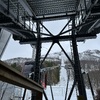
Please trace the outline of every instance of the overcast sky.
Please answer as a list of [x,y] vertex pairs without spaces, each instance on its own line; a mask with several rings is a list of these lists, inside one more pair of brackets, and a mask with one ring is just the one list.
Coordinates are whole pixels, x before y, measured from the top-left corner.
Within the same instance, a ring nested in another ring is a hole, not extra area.
[[[29,45],[20,45],[18,41],[15,41],[11,38],[5,51],[2,57],[2,60],[13,58],[18,57],[25,57],[29,58],[27,57],[31,58],[32,56],[32,47]],[[100,50],[100,44],[99,46],[100,42],[100,35],[98,35],[96,39],[86,40],[85,43],[78,43],[78,48],[79,52],[82,52],[89,49],[92,50],[96,49]],[[63,28],[67,21],[68,20],[63,20],[59,21],[47,22],[44,23],[47,28],[54,34],[58,34],[62,28]],[[46,53],[51,44],[52,43],[45,43],[47,44],[43,44],[42,47],[42,55]],[[70,50],[70,45],[68,41],[67,42],[63,42],[61,43],[65,50],[69,52]],[[57,52],[61,51],[61,50],[57,44],[55,44],[52,49],[50,53]]]

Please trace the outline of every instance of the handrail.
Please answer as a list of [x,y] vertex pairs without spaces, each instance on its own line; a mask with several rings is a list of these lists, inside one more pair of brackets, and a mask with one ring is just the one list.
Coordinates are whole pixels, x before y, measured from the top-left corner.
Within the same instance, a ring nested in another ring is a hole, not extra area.
[[13,68],[12,68],[8,65],[1,61],[0,62],[0,80],[8,83],[22,87],[30,90],[39,92],[43,92],[43,87],[37,83],[32,80],[27,78],[22,75],[21,74],[21,73],[17,71]]

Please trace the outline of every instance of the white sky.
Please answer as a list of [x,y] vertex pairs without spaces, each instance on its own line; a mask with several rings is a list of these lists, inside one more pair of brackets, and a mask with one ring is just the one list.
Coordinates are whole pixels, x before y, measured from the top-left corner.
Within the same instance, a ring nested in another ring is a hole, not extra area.
[[[18,41],[15,41],[11,38],[5,51],[2,57],[2,60],[13,58],[18,57],[24,57],[31,58],[32,56],[32,47],[29,45],[20,45]],[[78,48],[79,52],[82,52],[88,49],[92,50],[96,49],[100,50],[100,44],[99,46],[100,40],[100,35],[98,35],[96,39],[86,40],[85,43],[78,43]],[[44,23],[47,28],[54,34],[56,34],[60,32],[60,31],[64,26],[66,24],[67,20],[62,20],[60,21],[46,22]],[[46,53],[51,44],[52,43],[45,43],[47,44],[43,44],[42,49],[42,55]],[[62,45],[65,49],[65,50],[69,52],[70,51],[70,47],[69,42],[63,42],[61,43]],[[61,50],[57,44],[55,44],[52,49],[50,53],[57,52],[61,51]]]

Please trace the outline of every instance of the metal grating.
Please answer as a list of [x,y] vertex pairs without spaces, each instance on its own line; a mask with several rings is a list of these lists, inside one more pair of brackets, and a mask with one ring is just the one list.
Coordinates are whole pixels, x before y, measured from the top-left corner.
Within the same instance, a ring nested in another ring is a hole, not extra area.
[[[24,16],[24,11],[27,16],[28,16],[27,12],[25,12],[25,10],[18,0],[9,0],[9,9],[11,9],[15,15],[17,15],[19,11],[19,16]],[[1,0],[7,5],[8,5],[8,0]]]
[[65,13],[66,14],[70,12],[75,12],[77,7],[77,0],[27,0],[28,3],[36,15],[37,16],[42,16],[56,14],[60,14]]

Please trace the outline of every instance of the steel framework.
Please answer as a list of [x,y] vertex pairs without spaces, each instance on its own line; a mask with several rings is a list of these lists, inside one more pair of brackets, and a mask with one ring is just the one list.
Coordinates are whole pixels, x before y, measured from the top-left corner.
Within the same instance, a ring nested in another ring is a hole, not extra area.
[[[75,80],[72,91],[76,83],[78,84],[79,96],[81,96],[85,99],[83,100],[87,100],[84,83],[83,77],[81,72],[81,68],[78,53],[77,46],[77,42],[82,41],[84,41],[86,39],[96,38],[96,36],[100,31],[100,0],[0,0],[0,27],[2,30],[2,28],[7,30],[11,32],[14,40],[18,40],[21,44],[26,44],[35,45],[36,49],[35,66],[35,77],[33,78],[39,85],[40,83],[40,78],[41,74],[40,73],[40,69],[42,66],[42,64],[45,60],[51,49],[55,43],[57,43],[65,54],[68,59],[73,67],[74,70]],[[65,19],[69,20],[60,32],[56,35],[55,35],[49,31],[43,23],[45,22],[43,21],[61,20],[63,19]],[[72,41],[73,53],[74,57],[74,61],[72,61],[63,48],[60,43],[60,41]],[[41,45],[42,43],[46,43],[48,42],[52,42],[52,44],[44,58],[42,62],[40,62],[41,52]],[[40,26],[41,26],[45,29],[47,33],[44,33],[40,31]],[[71,23],[71,28],[65,31],[65,28],[69,26]],[[34,32],[34,23],[36,23],[37,27],[37,28]],[[67,34],[70,32],[71,32],[71,34]],[[32,100],[35,100],[33,97]],[[21,85],[24,86],[24,85],[25,84]],[[0,70],[2,73],[1,69]]]

